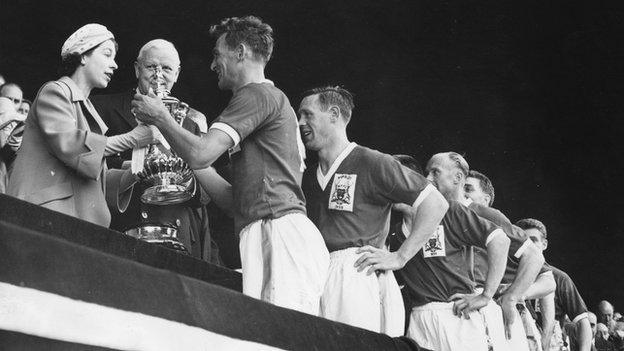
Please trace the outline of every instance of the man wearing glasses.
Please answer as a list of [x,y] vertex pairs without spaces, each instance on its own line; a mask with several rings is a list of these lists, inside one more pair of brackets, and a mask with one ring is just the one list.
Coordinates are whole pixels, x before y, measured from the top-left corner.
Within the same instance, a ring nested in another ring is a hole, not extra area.
[[[96,96],[91,99],[96,109],[108,126],[107,136],[123,134],[133,129],[138,123],[130,108],[132,99],[135,93],[146,94],[150,91],[159,91],[169,95],[179,76],[181,67],[178,52],[172,43],[162,39],[155,39],[145,44],[140,50],[134,66],[137,79],[137,89],[117,94]],[[210,253],[213,249],[209,236],[208,217],[206,209],[199,196],[181,204],[160,206],[143,204],[140,200],[141,190],[135,187],[128,207],[124,212],[122,208],[112,211],[111,228],[122,232],[135,229],[146,224],[177,228],[178,238],[193,257],[218,263],[218,255]],[[182,127],[198,136],[202,132],[194,120],[203,120],[205,125],[205,116],[200,112],[191,108],[183,122]],[[107,158],[108,168],[123,168],[124,161],[131,160],[133,151],[129,150]],[[195,194],[200,195],[199,186]]]

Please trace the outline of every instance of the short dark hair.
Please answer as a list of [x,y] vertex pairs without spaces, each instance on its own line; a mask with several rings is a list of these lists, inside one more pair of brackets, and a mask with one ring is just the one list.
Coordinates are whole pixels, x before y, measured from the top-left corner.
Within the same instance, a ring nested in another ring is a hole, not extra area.
[[536,219],[530,218],[527,218],[519,220],[514,224],[524,230],[529,229],[537,229],[542,235],[543,239],[547,239],[547,230],[545,225],[540,221]]
[[332,105],[337,106],[348,123],[351,119],[352,111],[355,107],[353,94],[347,90],[339,86],[326,86],[322,87],[319,87],[308,90],[303,93],[301,98],[303,99],[309,96],[318,95],[319,103],[323,111],[325,111]]
[[468,174],[468,177],[470,177],[478,179],[479,181],[480,186],[483,191],[490,196],[489,206],[492,206],[495,196],[495,191],[492,183],[489,178],[485,175],[479,172],[474,170],[470,170]]
[[424,175],[423,170],[419,162],[413,157],[409,155],[397,154],[392,156],[395,160],[399,161],[402,165],[412,170],[421,175]]
[[274,42],[273,35],[273,30],[270,25],[263,22],[259,17],[252,16],[232,17],[221,20],[220,24],[211,26],[209,32],[212,37],[216,40],[225,33],[225,42],[232,51],[239,45],[243,43],[250,47],[256,59],[261,58],[265,63],[270,60],[273,50]]
[[[58,69],[58,74],[62,76],[71,76],[76,70],[79,66],[81,62],[81,58],[84,54],[84,56],[90,56],[96,48],[100,46],[102,43],[97,45],[81,54],[75,53],[70,54],[61,59],[61,62]],[[118,51],[118,43],[113,39],[109,39],[112,40],[115,46],[115,50]]]
[[32,105],[32,101],[28,99],[24,98],[22,99],[22,103],[26,103],[30,105],[31,107]]

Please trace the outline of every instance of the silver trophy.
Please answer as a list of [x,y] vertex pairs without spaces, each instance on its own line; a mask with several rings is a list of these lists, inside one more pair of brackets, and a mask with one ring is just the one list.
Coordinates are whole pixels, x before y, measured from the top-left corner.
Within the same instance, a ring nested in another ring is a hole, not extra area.
[[[157,144],[153,144],[149,146],[144,162],[143,170],[137,174],[141,183],[146,188],[141,197],[141,201],[147,204],[156,205],[165,205],[181,203],[187,201],[192,198],[193,173],[187,163],[179,157],[171,150],[164,150]],[[174,119],[181,125],[189,110],[189,106],[185,103],[174,97],[170,96],[168,91],[161,89],[155,93],[160,97]]]
[[[143,150],[137,150],[139,155],[138,163],[143,165],[142,169],[137,174],[142,188],[145,189],[141,196],[141,202],[150,205],[168,205],[186,202],[192,198],[194,190],[193,172],[185,161],[176,155],[174,151],[160,144],[153,144]],[[167,223],[166,218],[148,218],[147,212],[142,211],[140,224],[136,227],[125,230],[124,233],[138,239],[188,253],[188,249],[178,239],[179,223]],[[181,125],[189,110],[189,106],[175,97],[170,96],[168,91],[161,89],[156,89],[156,94],[160,97],[174,119]]]
[[163,246],[187,253],[188,253],[187,248],[178,240],[178,229],[172,226],[162,225],[155,225],[145,224],[138,227],[128,229],[123,232],[125,234],[144,241],[157,244]]

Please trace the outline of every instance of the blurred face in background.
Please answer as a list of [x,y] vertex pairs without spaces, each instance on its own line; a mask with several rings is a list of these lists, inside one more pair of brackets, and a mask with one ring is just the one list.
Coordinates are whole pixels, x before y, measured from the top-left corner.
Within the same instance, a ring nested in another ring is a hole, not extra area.
[[5,97],[9,99],[14,103],[16,111],[19,108],[23,98],[23,94],[22,90],[18,87],[13,85],[8,85],[1,88],[0,92],[0,96]]
[[535,228],[527,228],[529,229],[524,229],[525,232],[528,237],[532,240],[535,245],[543,251],[546,250],[548,242],[547,241],[539,230]]
[[485,206],[489,208],[490,196],[484,192],[481,186],[480,180],[476,178],[472,177],[467,177],[466,182],[464,186],[466,197],[470,198],[473,201],[479,204]]
[[30,110],[30,103],[23,100],[18,109],[17,112],[25,116],[27,116]]

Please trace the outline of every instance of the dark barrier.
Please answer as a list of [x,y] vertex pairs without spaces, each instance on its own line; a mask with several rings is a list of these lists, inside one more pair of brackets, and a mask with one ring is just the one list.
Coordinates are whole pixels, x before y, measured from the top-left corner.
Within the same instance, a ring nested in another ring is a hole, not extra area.
[[231,289],[241,283],[237,273],[180,255],[175,252],[128,238],[118,233],[4,196],[0,196],[0,350],[36,349],[57,350],[73,349],[198,350],[277,350],[419,350],[406,338],[394,338],[274,306],[245,296]]
[[6,225],[36,231],[117,256],[145,264],[157,268],[165,269],[194,278],[242,292],[241,273],[211,264],[157,245],[147,243],[106,228],[60,213],[47,210],[39,206],[34,205],[0,193],[0,222],[4,222]]

